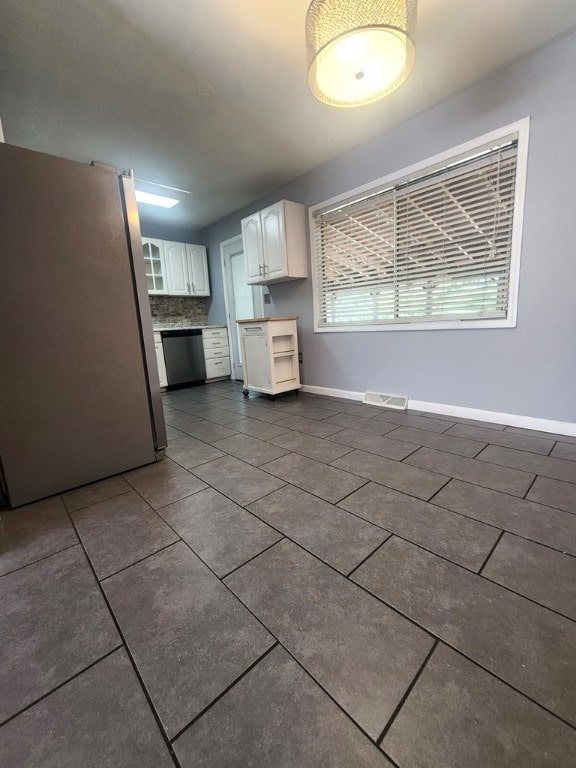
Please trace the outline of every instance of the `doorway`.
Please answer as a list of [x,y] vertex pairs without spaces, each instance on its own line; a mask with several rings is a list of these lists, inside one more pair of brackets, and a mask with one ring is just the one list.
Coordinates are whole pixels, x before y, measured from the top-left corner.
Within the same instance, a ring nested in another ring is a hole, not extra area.
[[242,237],[238,236],[225,241],[220,244],[227,321],[230,344],[232,379],[240,380],[244,379],[242,355],[239,330],[236,320],[262,317],[264,314],[262,286],[247,286]]

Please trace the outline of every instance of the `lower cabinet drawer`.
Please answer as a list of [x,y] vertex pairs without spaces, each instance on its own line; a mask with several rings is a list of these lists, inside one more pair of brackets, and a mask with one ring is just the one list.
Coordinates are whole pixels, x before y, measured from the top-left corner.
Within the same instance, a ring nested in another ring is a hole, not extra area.
[[226,326],[221,328],[203,328],[202,330],[203,340],[209,339],[222,338],[227,339],[227,330]]
[[226,336],[219,336],[212,338],[203,338],[203,345],[205,350],[216,348],[228,348],[228,340]]
[[206,361],[211,359],[215,359],[228,358],[230,355],[228,345],[222,348],[204,349],[204,353]]
[[221,359],[206,359],[206,379],[209,379],[223,376],[227,376],[231,374],[230,357],[226,357]]

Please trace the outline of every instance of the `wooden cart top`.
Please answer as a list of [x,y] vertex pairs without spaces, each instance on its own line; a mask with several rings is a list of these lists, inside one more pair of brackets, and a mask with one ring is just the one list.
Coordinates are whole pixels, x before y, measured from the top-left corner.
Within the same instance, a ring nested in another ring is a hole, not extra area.
[[286,321],[297,320],[298,316],[293,315],[291,316],[277,316],[257,318],[239,320],[235,321],[239,324],[248,323],[259,323],[275,321]]

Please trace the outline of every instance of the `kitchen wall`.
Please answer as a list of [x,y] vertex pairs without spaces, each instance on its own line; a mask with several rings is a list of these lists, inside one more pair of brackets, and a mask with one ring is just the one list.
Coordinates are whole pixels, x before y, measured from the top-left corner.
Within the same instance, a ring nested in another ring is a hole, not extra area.
[[576,34],[572,34],[513,64],[484,81],[378,137],[351,150],[199,233],[209,250],[212,291],[208,320],[216,324],[225,320],[219,242],[239,234],[241,217],[283,198],[311,205],[393,172],[524,117],[531,116],[519,302],[517,328],[506,329],[343,333],[313,333],[312,282],[310,278],[269,287],[273,302],[265,308],[269,314],[298,313],[300,345],[303,354],[302,379],[305,384],[356,391],[375,390],[409,395],[412,399],[571,422],[576,422],[576,149],[574,127],[576,123]]
[[198,238],[198,234],[197,230],[185,227],[181,227],[148,221],[142,216],[142,203],[139,207],[141,232],[143,237],[153,238],[175,242],[192,243],[192,244],[201,242]]

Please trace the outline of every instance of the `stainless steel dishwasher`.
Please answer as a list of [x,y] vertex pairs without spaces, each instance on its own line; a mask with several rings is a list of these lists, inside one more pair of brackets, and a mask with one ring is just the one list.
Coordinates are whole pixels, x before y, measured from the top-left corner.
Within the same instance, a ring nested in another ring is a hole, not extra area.
[[163,350],[166,367],[168,389],[204,383],[206,376],[206,370],[201,329],[161,330]]

